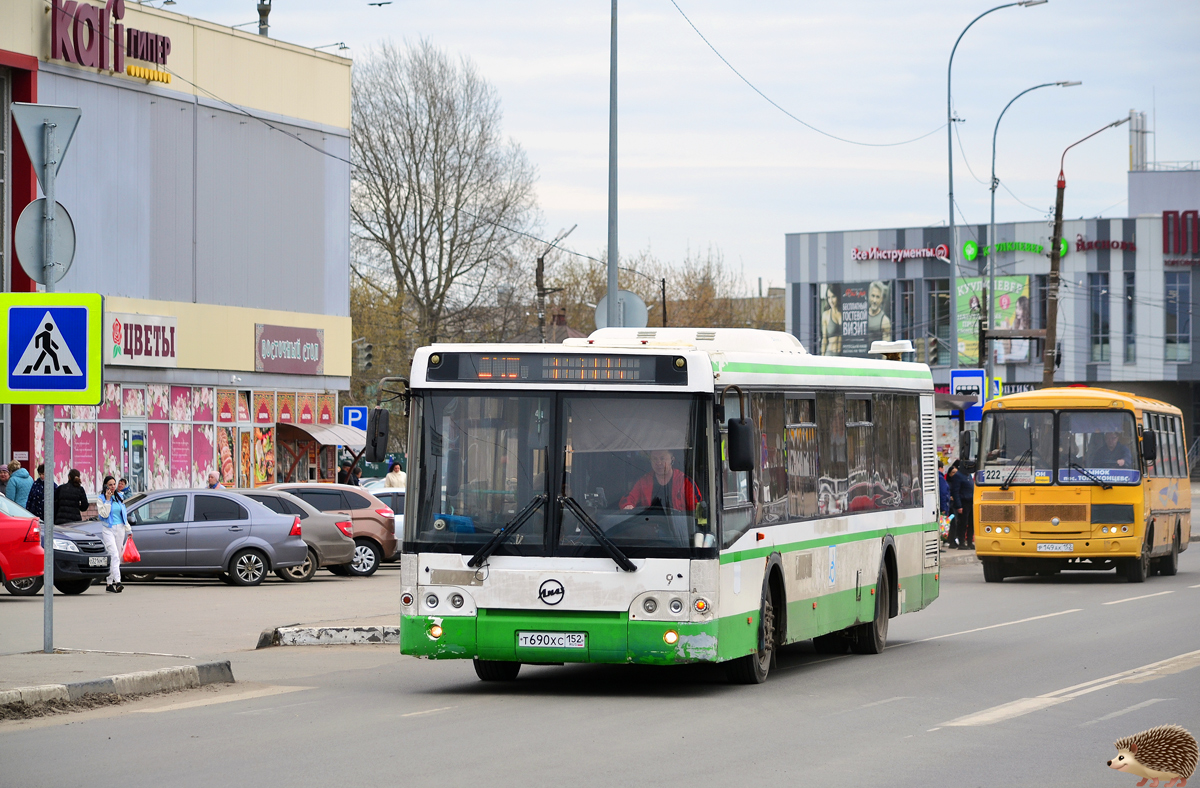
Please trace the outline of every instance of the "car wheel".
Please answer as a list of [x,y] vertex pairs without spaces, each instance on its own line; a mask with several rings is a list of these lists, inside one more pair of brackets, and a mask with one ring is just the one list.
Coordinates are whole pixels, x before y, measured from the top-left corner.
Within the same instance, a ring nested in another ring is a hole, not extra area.
[[376,572],[381,562],[382,553],[378,545],[367,539],[361,537],[355,540],[356,545],[352,562],[350,566],[350,574],[357,576],[370,576]]
[[327,569],[332,574],[345,577],[350,575],[351,573],[349,564],[342,564],[338,565],[334,565],[322,567],[322,568]]
[[122,581],[139,582],[144,582],[153,580],[157,576],[153,574],[145,572],[128,572],[122,571],[121,575]]
[[990,583],[997,583],[1002,582],[1005,578],[1005,572],[1003,566],[999,560],[992,558],[985,558],[981,560],[985,582]]
[[56,580],[53,585],[58,591],[66,595],[76,595],[81,594],[87,590],[92,584],[92,579],[88,578],[72,579]]
[[519,674],[521,662],[491,661],[481,660],[477,658],[473,660],[475,670],[480,680],[492,682],[506,682],[515,680]]
[[288,582],[306,582],[312,579],[319,567],[319,560],[314,551],[310,548],[307,552],[304,563],[297,566],[275,570],[275,574],[282,579]]
[[37,577],[24,578],[17,580],[4,580],[3,585],[13,596],[32,596],[37,594],[42,590],[44,583],[43,577],[39,576]]
[[233,585],[242,586],[256,586],[262,583],[268,570],[267,561],[264,555],[255,549],[244,549],[237,552],[230,561],[229,575]]

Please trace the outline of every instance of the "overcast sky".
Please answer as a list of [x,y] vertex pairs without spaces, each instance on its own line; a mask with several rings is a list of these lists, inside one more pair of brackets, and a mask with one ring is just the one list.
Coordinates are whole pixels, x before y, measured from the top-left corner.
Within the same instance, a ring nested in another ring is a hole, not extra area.
[[[790,119],[741,82],[700,39],[669,0],[622,0],[620,7],[619,243],[623,256],[646,248],[667,261],[713,246],[756,287],[758,277],[778,286],[784,281],[784,234],[791,232],[926,226],[947,223],[947,142],[945,129],[913,144],[874,149],[827,139]],[[986,223],[992,130],[1000,110],[1020,90],[1046,81],[1083,80],[1082,87],[1043,89],[1024,96],[1009,110],[1000,129],[996,173],[1027,208],[1001,188],[997,197],[997,221],[1041,220],[1051,205],[1062,148],[1133,109],[1157,113],[1157,160],[1200,160],[1200,3],[1175,0],[1051,0],[1046,6],[1005,8],[979,20],[963,39],[954,64],[954,101],[962,147],[955,140],[955,186],[958,205],[969,223]],[[545,237],[578,223],[567,245],[593,255],[606,247],[609,3],[598,0],[401,0],[372,8],[363,0],[273,0],[271,34],[309,47],[344,41],[359,58],[380,40],[412,41],[424,36],[441,49],[471,59],[501,95],[506,133],[522,145],[539,174],[538,191]],[[838,2],[675,0],[700,31],[746,78],[792,114],[829,133],[863,142],[890,143],[927,134],[945,123],[946,60],[960,30],[993,2],[842,0]],[[1127,125],[1080,145],[1067,156],[1066,216],[1126,216]],[[231,25],[256,20],[255,0],[179,0],[172,10]]]

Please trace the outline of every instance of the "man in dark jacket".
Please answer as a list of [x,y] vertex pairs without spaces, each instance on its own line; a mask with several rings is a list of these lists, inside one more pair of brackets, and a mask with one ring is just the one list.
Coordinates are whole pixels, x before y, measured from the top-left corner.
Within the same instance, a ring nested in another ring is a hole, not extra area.
[[939,460],[938,467],[939,491],[939,510],[940,514],[945,515],[951,514],[951,502],[950,487],[944,471],[944,464]]
[[44,464],[37,465],[37,478],[33,483],[30,490],[28,501],[27,510],[40,519],[44,520],[44,497],[45,489]]
[[970,473],[961,466],[961,461],[956,460],[951,467],[951,475],[949,479],[952,501],[952,507],[956,515],[954,545],[960,549],[974,549],[974,532],[973,513],[974,481]]
[[80,472],[76,469],[71,469],[68,475],[68,482],[55,488],[54,506],[55,510],[55,524],[60,525],[82,521],[81,513],[89,509],[89,503],[86,491],[82,485]]

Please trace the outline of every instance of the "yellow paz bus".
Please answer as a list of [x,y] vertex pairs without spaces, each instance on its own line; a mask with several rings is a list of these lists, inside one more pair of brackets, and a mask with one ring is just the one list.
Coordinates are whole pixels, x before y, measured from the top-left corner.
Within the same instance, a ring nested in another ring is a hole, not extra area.
[[1070,387],[1045,389],[999,397],[985,405],[981,427],[974,510],[975,544],[987,582],[999,582],[1010,576],[1057,573],[1062,570],[1116,570],[1131,582],[1143,582],[1149,574],[1175,575],[1179,553],[1187,548],[1190,532],[1191,497],[1182,411],[1167,403],[1122,392],[1096,388]]

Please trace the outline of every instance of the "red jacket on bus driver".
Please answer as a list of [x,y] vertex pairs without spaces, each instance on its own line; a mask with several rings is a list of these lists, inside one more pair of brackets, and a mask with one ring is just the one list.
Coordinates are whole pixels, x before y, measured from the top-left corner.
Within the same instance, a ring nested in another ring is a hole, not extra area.
[[[698,488],[683,472],[676,469],[672,472],[670,487],[670,509],[677,511],[692,512],[702,497]],[[619,509],[643,508],[651,505],[656,478],[652,471],[637,481],[628,494],[619,501]]]

